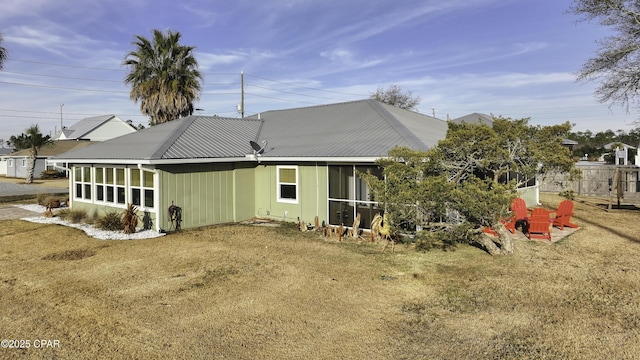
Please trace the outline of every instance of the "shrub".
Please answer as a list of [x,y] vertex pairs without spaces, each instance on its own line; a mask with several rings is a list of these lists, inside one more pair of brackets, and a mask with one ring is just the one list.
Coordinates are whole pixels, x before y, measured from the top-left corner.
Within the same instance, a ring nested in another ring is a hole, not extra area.
[[47,193],[40,193],[36,195],[36,202],[37,204],[42,206],[46,206],[48,200],[52,198],[52,195]]
[[43,179],[53,179],[57,178],[59,174],[57,170],[45,170],[41,172],[40,178]]
[[124,225],[122,221],[121,216],[118,211],[112,210],[107,212],[102,216],[98,216],[95,221],[96,225],[99,229],[111,231],[119,231],[124,230]]
[[57,214],[61,219],[72,222],[73,223],[79,223],[84,221],[82,220],[86,220],[89,218],[87,213],[86,210],[78,210],[70,209],[66,208],[68,209],[63,209],[58,212]]
[[127,208],[122,216],[122,221],[125,235],[126,234],[136,233],[137,222],[138,224],[137,210],[138,210],[136,206],[132,204],[128,204]]
[[571,189],[567,189],[569,190],[564,190],[559,193],[559,196],[563,197],[563,198],[571,200],[575,200],[575,194],[573,190]]
[[428,251],[435,248],[439,248],[446,251],[449,250],[454,250],[457,244],[462,243],[467,244],[472,243],[474,234],[473,229],[473,225],[469,223],[464,223],[459,225],[437,229],[419,231],[416,235],[416,251]]

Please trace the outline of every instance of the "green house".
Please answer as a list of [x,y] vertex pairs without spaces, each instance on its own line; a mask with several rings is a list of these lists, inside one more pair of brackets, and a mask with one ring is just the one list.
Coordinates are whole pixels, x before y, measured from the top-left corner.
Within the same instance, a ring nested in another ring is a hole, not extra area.
[[366,184],[358,176],[358,171],[369,171],[381,175],[374,162],[397,145],[425,151],[446,136],[447,122],[436,118],[369,100],[265,112],[241,119],[195,115],[169,122],[63,154],[50,160],[55,167],[68,163],[71,206],[91,212],[125,208],[129,203],[136,205],[146,227],[158,230],[171,230],[175,225],[169,217],[169,208],[173,205],[181,208],[183,228],[242,221],[256,217],[295,221],[299,218],[306,222],[313,222],[315,217],[332,225],[351,225],[356,214],[360,212],[362,227],[368,227],[373,216],[379,209],[369,193]]

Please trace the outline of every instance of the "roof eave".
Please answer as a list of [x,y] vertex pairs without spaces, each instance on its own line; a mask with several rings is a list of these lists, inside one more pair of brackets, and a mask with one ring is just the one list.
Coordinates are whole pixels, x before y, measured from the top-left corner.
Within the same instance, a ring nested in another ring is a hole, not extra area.
[[384,157],[275,157],[255,156],[251,154],[242,157],[210,158],[176,159],[86,159],[60,158],[48,159],[46,163],[53,164],[60,163],[83,164],[111,164],[134,165],[140,164],[151,165],[195,164],[212,163],[239,162],[325,162],[329,163],[333,162],[360,163],[373,163],[377,160]]

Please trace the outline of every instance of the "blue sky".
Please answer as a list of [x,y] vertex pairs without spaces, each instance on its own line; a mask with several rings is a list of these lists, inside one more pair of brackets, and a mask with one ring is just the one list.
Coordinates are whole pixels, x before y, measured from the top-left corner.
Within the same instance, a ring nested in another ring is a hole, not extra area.
[[422,98],[418,111],[444,119],[459,117],[475,112],[518,118],[531,117],[531,124],[550,125],[568,121],[575,124],[574,131],[631,130],[638,115],[616,106],[598,103],[593,94],[596,83],[576,83],[575,73],[597,49],[597,41],[607,35],[606,30],[594,23],[577,23],[575,17],[566,13],[572,0],[366,0],[213,0],[113,0],[109,1],[61,0],[3,0],[0,27],[9,56],[0,75],[0,139],[6,139],[37,123],[45,134],[55,134],[62,122],[66,127],[86,117],[113,113],[125,120],[146,124],[148,120],[128,97],[129,89],[123,82],[127,69],[121,65],[127,53],[133,50],[134,35],[150,37],[152,29],[171,29],[182,34],[181,44],[196,46],[195,54],[204,77],[203,92],[197,106],[202,114],[239,117],[236,107],[241,99],[240,72],[245,72],[245,115],[270,110],[365,99],[378,88],[396,84]]

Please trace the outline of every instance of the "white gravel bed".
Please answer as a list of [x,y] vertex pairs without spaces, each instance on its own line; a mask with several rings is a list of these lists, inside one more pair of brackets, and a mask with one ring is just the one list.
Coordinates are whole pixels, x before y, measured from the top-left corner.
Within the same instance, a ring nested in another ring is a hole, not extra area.
[[[97,239],[104,240],[130,240],[154,238],[165,235],[166,234],[151,230],[145,230],[130,234],[126,234],[121,231],[109,231],[97,229],[93,225],[85,224],[76,224],[63,220],[58,217],[53,217],[49,218],[44,216],[38,216],[34,217],[29,217],[21,218],[21,220],[37,223],[56,224],[67,226],[83,230],[88,235]],[[44,214],[47,208],[36,204],[29,204],[27,205],[14,205],[17,207],[27,210]]]

